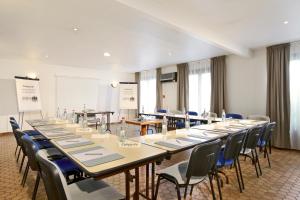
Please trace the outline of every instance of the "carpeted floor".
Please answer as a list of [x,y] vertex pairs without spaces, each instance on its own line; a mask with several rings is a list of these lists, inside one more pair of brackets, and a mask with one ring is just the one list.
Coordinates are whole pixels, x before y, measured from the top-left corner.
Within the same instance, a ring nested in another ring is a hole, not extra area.
[[[256,177],[254,167],[249,160],[245,161],[241,159],[242,168],[245,184],[245,190],[243,193],[239,193],[237,182],[234,169],[227,169],[226,172],[230,178],[230,183],[222,188],[223,199],[300,199],[300,152],[284,150],[273,149],[271,157],[272,165],[271,170],[262,155],[260,155],[263,174],[263,176],[259,178]],[[16,158],[14,155],[15,145],[15,140],[12,134],[0,134],[0,199],[30,199],[34,185],[36,173],[31,171],[30,171],[26,185],[23,189],[20,184],[24,169],[20,175],[18,171],[20,164],[16,162]],[[174,185],[167,183],[162,183],[159,192],[159,199],[170,200],[177,199]],[[192,197],[188,197],[187,199],[211,199],[208,182],[204,182],[195,188]],[[113,185],[115,188],[124,193],[125,188],[124,183],[124,174],[118,174],[105,180]],[[175,155],[170,161],[164,161],[162,165],[161,165],[156,168],[163,168],[172,164],[188,158],[189,152],[186,152]],[[47,199],[43,184],[42,182],[38,190],[37,199]],[[141,190],[144,188],[143,183],[145,171],[142,167],[141,172]],[[131,184],[131,191],[132,193],[134,184]]]

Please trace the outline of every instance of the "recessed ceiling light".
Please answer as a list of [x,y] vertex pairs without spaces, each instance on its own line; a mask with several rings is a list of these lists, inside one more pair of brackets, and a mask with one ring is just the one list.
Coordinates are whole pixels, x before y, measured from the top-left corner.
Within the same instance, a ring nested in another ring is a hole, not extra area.
[[110,57],[112,55],[110,53],[106,52],[104,54],[105,57]]
[[73,30],[74,32],[75,30],[75,32],[79,30],[79,28],[78,27],[74,27]]
[[43,57],[48,58],[49,58],[49,56],[47,54]]
[[282,22],[285,24],[286,24],[290,23],[287,21]]

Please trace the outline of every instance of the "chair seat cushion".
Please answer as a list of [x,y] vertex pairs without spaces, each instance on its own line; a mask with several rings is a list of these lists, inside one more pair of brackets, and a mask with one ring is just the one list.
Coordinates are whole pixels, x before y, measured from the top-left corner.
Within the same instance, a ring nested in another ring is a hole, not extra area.
[[258,147],[264,147],[266,145],[266,141],[264,140],[259,140],[257,144]]
[[42,140],[40,141],[35,141],[35,142],[37,145],[39,149],[54,148],[53,144],[51,143],[47,140]]
[[72,161],[67,158],[62,158],[64,159],[53,160],[54,163],[59,167],[63,174],[70,174],[72,172],[77,171],[75,172],[80,172],[80,170]]
[[[179,185],[184,185],[186,182],[186,173],[188,165],[188,161],[184,161],[163,169],[159,171],[158,172],[157,174],[161,175],[165,178],[169,178],[176,180]],[[201,177],[191,177],[189,184],[192,185],[196,184],[202,181],[207,177],[205,176]]]
[[24,133],[29,135],[30,136],[41,135],[38,131],[34,130],[27,130],[23,131]]
[[219,155],[217,163],[217,167],[219,168],[225,166],[229,166],[233,164],[234,162],[234,160],[233,159],[225,160],[224,155],[224,151],[222,150]]
[[68,185],[68,189],[72,198],[72,200],[79,200],[83,199],[88,200],[95,200],[93,199],[102,200],[115,200],[124,199],[124,196],[117,191],[106,183],[102,181],[96,181],[92,179],[86,179],[81,181]]
[[247,154],[250,154],[251,153],[251,149],[247,148],[245,149],[243,148],[240,152],[240,154],[245,154],[243,155]]

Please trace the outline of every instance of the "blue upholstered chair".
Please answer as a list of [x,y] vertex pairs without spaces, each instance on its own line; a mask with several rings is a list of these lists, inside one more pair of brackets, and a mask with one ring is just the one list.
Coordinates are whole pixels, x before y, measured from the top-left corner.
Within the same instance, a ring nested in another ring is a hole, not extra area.
[[[25,149],[25,153],[27,156],[28,160],[25,171],[23,177],[21,185],[24,187],[27,177],[29,169],[29,168],[33,171],[37,171],[37,174],[36,181],[33,193],[32,199],[35,199],[40,179],[40,175],[38,163],[36,157],[36,153],[40,150],[37,144],[32,139],[29,135],[24,134],[22,137],[23,144]],[[76,177],[81,176],[82,173],[80,169],[71,161],[65,157],[61,157],[63,158],[57,160],[53,160],[54,163],[59,167],[66,178],[68,180],[69,180],[68,176],[70,175],[74,175]],[[49,155],[50,158],[53,155]]]
[[224,167],[234,166],[236,171],[236,174],[239,186],[240,191],[241,193],[244,188],[244,184],[242,174],[238,157],[243,146],[245,137],[247,132],[245,131],[239,131],[241,132],[234,133],[228,136],[224,147],[221,151],[217,162],[218,173],[219,173],[223,174],[226,178],[226,183],[228,183],[228,179],[227,175],[223,172],[220,170]]
[[243,119],[243,116],[241,114],[231,113],[227,113],[226,116],[226,118],[239,119]]
[[167,113],[167,110],[165,109],[158,109],[157,112],[160,113]]

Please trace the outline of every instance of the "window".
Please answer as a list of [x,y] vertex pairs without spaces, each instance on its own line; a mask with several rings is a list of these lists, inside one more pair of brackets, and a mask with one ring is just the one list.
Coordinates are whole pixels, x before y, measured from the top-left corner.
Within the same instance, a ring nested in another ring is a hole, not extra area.
[[291,148],[300,150],[300,122],[299,124],[300,118],[300,78],[299,80],[300,74],[300,42],[296,42],[291,44],[291,48],[290,75],[290,126]]
[[205,59],[207,60],[203,60],[189,63],[189,110],[198,112],[198,114],[202,114],[205,109],[206,112],[210,110],[211,87],[211,82],[210,63],[210,59]]
[[140,110],[142,113],[143,109],[145,113],[149,112],[151,113],[155,111],[156,105],[156,70],[151,70],[147,71],[144,71],[140,73]]

